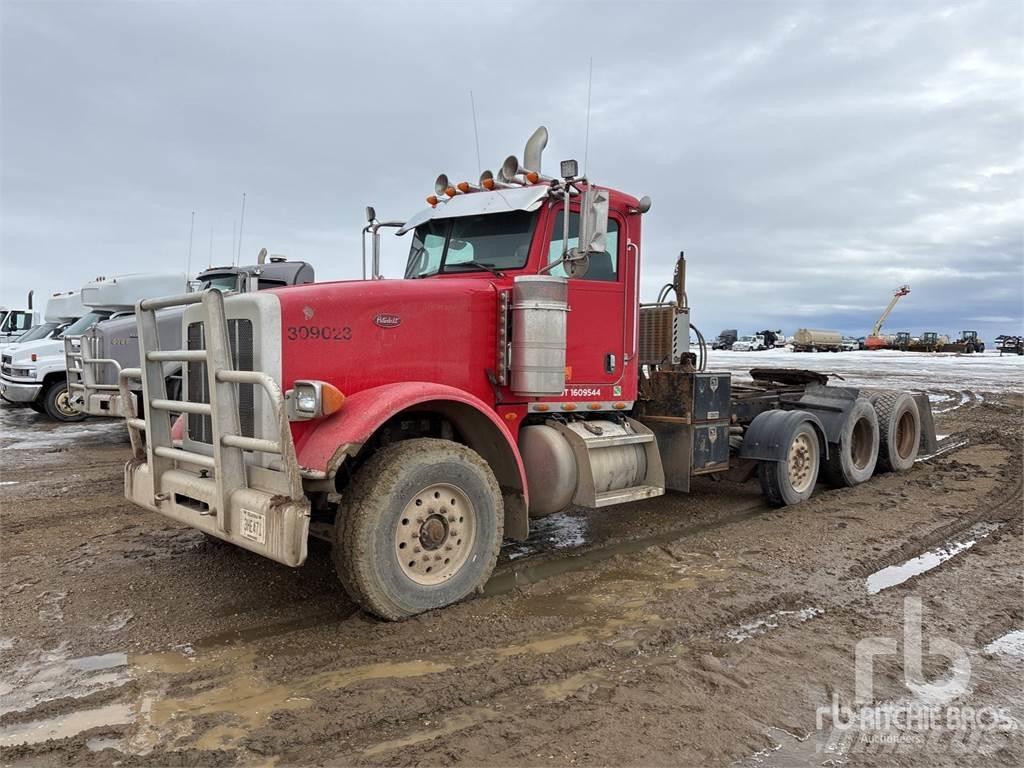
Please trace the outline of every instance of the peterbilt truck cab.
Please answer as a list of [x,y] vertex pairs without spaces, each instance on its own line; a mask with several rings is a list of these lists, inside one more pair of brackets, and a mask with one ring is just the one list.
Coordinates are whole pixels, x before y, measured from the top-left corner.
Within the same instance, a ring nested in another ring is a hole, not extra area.
[[[411,240],[404,278],[332,282],[228,296],[213,290],[141,301],[137,318],[141,365],[120,374],[125,404],[131,378],[141,380],[144,412],[125,414],[134,455],[125,465],[125,496],[136,504],[289,566],[303,564],[310,534],[330,541],[339,578],[352,599],[377,616],[395,620],[455,602],[481,589],[493,570],[503,538],[525,539],[532,519],[573,506],[601,508],[687,490],[703,477],[758,479],[768,504],[779,507],[809,499],[819,478],[838,487],[867,481],[877,469],[904,471],[935,438],[927,399],[900,392],[867,396],[854,388],[828,386],[825,375],[784,369],[755,369],[752,383],[734,382],[728,373],[702,370],[707,351],[688,348],[691,327],[682,256],[657,302],[640,304],[642,221],[651,201],[591,183],[564,161],[558,179],[543,175],[540,160],[548,132],[539,128],[527,144],[523,165],[509,156],[498,175],[485,170],[477,184],[438,177],[425,209],[395,229]],[[155,317],[169,307],[184,307],[180,349],[162,344]],[[184,364],[181,396],[170,398],[163,366],[170,361]],[[624,526],[643,508],[621,511]]]
[[[140,359],[135,317],[134,312],[96,323],[78,338],[67,338],[64,347],[72,405],[89,416],[123,417],[125,413],[121,398],[119,381],[121,369],[137,367]],[[256,264],[210,267],[200,273],[190,282],[189,289],[199,291],[213,289],[228,293],[240,293],[310,283],[316,279],[313,266],[303,261],[292,261],[281,255],[268,255],[265,248],[258,255]],[[174,347],[180,346],[182,307],[163,310],[156,319],[162,343]],[[172,395],[180,392],[181,364],[169,363],[164,366],[168,389]],[[137,399],[141,394],[141,384],[136,380],[131,383],[130,390]]]

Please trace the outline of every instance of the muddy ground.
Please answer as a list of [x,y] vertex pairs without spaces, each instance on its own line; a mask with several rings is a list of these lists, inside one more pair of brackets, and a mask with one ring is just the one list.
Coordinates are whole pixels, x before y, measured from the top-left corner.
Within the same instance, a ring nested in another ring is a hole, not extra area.
[[[985,391],[985,383],[955,376],[933,395],[944,451],[901,475],[879,476],[852,491],[820,488],[810,502],[778,512],[762,505],[757,486],[702,482],[696,491],[600,511],[575,510],[542,521],[530,542],[508,545],[484,596],[402,623],[383,623],[355,609],[337,583],[326,546],[314,544],[308,564],[295,571],[226,545],[123,502],[121,468],[128,450],[122,426],[112,421],[53,426],[31,411],[0,407],[2,564],[0,650],[0,757],[6,765],[851,765],[1021,765],[1024,761],[1024,618],[1022,571],[1022,387]],[[892,638],[900,652],[876,657],[867,704],[955,710],[960,720],[917,720],[901,728],[836,729],[821,707],[854,707],[856,643],[872,638]],[[923,644],[923,679],[933,687],[907,686],[903,651]],[[904,621],[919,600],[923,643],[904,642]],[[926,385],[910,371],[899,374],[905,386]],[[970,667],[966,680],[945,656]]]

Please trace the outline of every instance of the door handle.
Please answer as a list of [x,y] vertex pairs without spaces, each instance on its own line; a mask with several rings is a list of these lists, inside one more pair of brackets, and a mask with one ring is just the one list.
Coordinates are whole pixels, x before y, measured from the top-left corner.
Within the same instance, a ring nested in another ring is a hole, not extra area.
[[608,353],[605,357],[605,372],[608,374],[612,374],[615,372],[616,364],[616,356],[612,353]]

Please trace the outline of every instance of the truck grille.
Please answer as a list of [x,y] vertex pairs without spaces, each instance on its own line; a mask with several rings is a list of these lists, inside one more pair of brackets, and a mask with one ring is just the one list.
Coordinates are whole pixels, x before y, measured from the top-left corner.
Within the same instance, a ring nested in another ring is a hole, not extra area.
[[[251,320],[231,319],[227,323],[232,363],[235,370],[252,371],[254,362],[253,347],[253,326]],[[210,403],[210,394],[205,362],[188,362],[187,367],[187,400],[191,402]],[[237,395],[241,435],[254,438],[255,413],[254,408],[254,384],[237,384]],[[212,417],[198,414],[188,414],[188,432],[191,439],[196,442],[213,443]],[[202,321],[187,325],[187,350],[205,349],[204,327]]]

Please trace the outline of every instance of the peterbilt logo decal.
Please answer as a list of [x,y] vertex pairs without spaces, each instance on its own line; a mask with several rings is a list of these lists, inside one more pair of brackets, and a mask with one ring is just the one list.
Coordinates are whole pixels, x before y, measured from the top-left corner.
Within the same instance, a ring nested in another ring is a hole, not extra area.
[[374,323],[380,327],[385,328],[393,328],[398,327],[401,323],[401,316],[394,314],[380,313],[374,319]]

